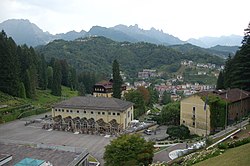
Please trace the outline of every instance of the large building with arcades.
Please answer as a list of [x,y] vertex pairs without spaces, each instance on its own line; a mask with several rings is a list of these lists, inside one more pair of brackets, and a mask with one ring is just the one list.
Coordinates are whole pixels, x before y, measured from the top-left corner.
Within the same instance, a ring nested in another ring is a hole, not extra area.
[[133,103],[126,101],[114,98],[98,97],[82,97],[78,96],[55,104],[52,108],[52,115],[54,122],[54,127],[58,126],[58,129],[62,129],[65,123],[67,129],[68,128],[74,131],[87,132],[99,132],[112,133],[112,131],[119,132],[127,128],[134,117],[134,112]]

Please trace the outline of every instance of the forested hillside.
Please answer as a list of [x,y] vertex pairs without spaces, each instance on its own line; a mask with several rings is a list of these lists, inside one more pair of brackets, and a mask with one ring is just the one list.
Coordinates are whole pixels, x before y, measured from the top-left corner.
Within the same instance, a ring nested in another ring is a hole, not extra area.
[[131,77],[135,77],[138,71],[142,70],[143,68],[158,69],[168,67],[172,65],[180,64],[181,60],[191,60],[195,62],[212,63],[220,65],[224,63],[224,59],[212,55],[205,52],[194,51],[182,52],[166,46],[139,42],[141,43],[117,42],[113,41],[104,37],[90,37],[86,38],[83,38],[72,41],[56,40],[44,46],[40,46],[35,49],[40,53],[44,55],[47,60],[53,57],[65,59],[73,66],[79,71],[90,71],[99,73],[108,76],[111,72],[112,62],[115,58],[120,62],[121,70]]
[[74,90],[77,88],[77,77],[75,69],[68,65],[67,60],[61,60],[53,58],[49,63],[46,62],[44,56],[36,53],[34,49],[25,45],[20,46],[16,44],[14,40],[6,35],[6,34],[3,30],[0,34],[0,91],[4,92],[10,95],[19,97],[24,98],[30,98],[34,99],[37,97],[36,93],[37,89],[47,90],[47,88],[51,89],[53,95],[61,96],[61,85],[67,86]]
[[241,46],[239,51],[237,51],[234,57],[230,56],[227,60],[224,71],[220,72],[217,83],[217,88],[219,89],[238,88],[250,91],[250,22],[248,26],[245,30],[245,35],[242,41],[242,46]]

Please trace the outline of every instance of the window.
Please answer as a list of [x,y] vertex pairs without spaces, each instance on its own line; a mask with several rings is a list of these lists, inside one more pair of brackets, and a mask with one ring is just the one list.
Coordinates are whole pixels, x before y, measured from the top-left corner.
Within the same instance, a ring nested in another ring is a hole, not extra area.
[[115,113],[112,114],[115,115]]
[[62,109],[62,112],[64,112],[64,109]]
[[130,117],[130,111],[128,111],[128,117]]
[[195,107],[193,107],[193,115],[195,112]]
[[100,115],[100,112],[97,113]]
[[79,113],[79,110],[77,110],[77,113]]
[[59,112],[62,110],[58,109]]
[[70,110],[71,113],[74,111]]
[[111,112],[108,112],[108,115],[111,115]]
[[102,115],[105,115],[105,112],[102,112]]
[[119,114],[121,113],[117,113],[117,116],[121,115]]
[[195,122],[193,122],[193,126],[195,126]]
[[183,120],[183,123],[185,123],[185,120]]
[[66,112],[69,112],[69,110],[66,110]]
[[54,110],[57,111],[57,109]]
[[83,112],[86,114],[86,111]]
[[91,113],[92,114],[94,114],[92,110]]

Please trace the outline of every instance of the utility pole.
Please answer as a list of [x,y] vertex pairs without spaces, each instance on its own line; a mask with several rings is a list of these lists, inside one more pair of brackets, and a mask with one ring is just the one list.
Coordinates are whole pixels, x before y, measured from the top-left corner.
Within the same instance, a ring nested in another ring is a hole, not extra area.
[[241,88],[240,98],[241,102],[240,113],[239,117],[240,115],[240,130],[241,128],[241,121],[242,107],[242,90]]
[[207,95],[204,107],[205,114],[206,118],[205,116],[206,126],[206,142],[207,140],[207,113],[206,106],[208,101],[208,97]]
[[227,121],[228,120],[227,113],[228,112],[227,107],[227,98],[228,100],[227,92],[229,91],[226,91],[226,106],[225,119],[225,132],[226,134]]

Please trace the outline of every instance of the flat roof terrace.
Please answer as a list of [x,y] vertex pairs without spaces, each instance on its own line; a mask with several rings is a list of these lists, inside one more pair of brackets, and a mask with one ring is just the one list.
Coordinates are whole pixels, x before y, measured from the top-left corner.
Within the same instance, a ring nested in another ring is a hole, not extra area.
[[72,152],[55,150],[51,149],[38,148],[33,146],[27,145],[7,144],[0,143],[0,154],[7,154],[12,155],[12,160],[5,164],[5,166],[13,166],[13,165],[18,163],[19,162],[23,159],[27,157],[35,159],[43,160],[47,162],[49,162],[56,166],[66,166],[70,164],[74,159],[78,157],[80,153],[76,153]]

